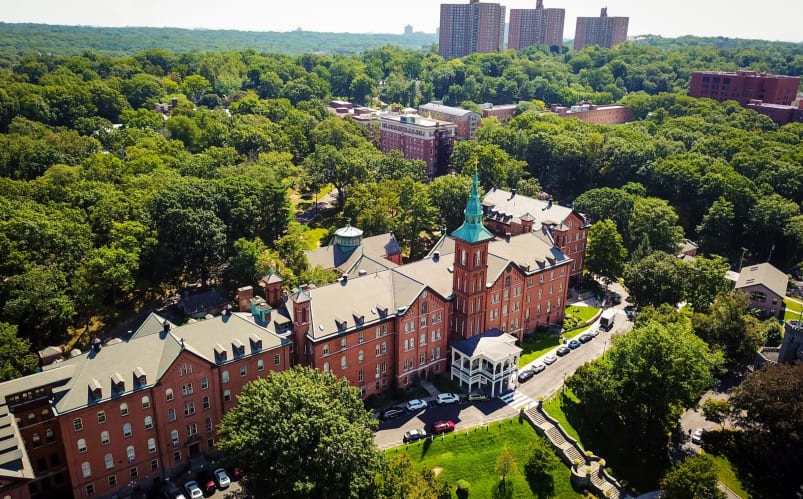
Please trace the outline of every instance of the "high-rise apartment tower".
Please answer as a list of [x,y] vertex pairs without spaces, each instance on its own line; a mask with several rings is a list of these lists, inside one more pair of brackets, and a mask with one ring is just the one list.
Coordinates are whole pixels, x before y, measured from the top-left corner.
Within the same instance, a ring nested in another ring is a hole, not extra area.
[[629,17],[608,17],[607,12],[607,8],[602,8],[600,17],[578,17],[576,26],[574,42],[574,50],[579,50],[588,45],[597,45],[602,47],[609,48],[626,41]]
[[536,9],[511,9],[507,48],[518,50],[534,45],[561,46],[563,41],[565,9],[543,8],[543,0],[537,0]]
[[446,58],[464,57],[473,53],[484,53],[503,50],[505,18],[505,7],[497,3],[481,3],[477,0],[471,0],[469,4],[441,4],[439,39],[439,54]]

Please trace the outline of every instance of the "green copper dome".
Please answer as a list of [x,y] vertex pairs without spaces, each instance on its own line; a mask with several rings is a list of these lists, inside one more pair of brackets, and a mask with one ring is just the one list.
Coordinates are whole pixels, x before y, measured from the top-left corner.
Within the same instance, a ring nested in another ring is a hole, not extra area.
[[478,176],[476,168],[473,176],[472,189],[464,213],[464,223],[452,233],[452,237],[471,243],[477,243],[495,238],[483,225],[483,209],[479,198],[478,189]]

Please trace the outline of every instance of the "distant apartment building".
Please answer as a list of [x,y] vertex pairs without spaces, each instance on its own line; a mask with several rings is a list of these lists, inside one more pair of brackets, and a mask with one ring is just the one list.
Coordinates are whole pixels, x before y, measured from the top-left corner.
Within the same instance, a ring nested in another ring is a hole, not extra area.
[[536,9],[511,9],[507,48],[518,50],[534,45],[562,46],[563,40],[565,9],[552,8],[546,9],[543,6],[543,0],[537,0]]
[[419,114],[434,119],[450,122],[456,124],[455,137],[456,140],[464,140],[473,139],[479,126],[481,118],[479,113],[458,107],[446,106],[438,102],[431,102],[426,104],[421,105],[418,110]]
[[509,104],[495,105],[491,103],[485,103],[479,105],[482,111],[482,117],[484,118],[493,116],[502,122],[507,121],[514,117],[516,109],[518,109],[519,104]]
[[607,14],[607,8],[602,8],[601,13],[599,17],[578,17],[576,26],[573,50],[579,50],[586,46],[592,45],[596,45],[601,47],[610,48],[626,41],[629,19],[628,17],[609,17]]
[[426,167],[426,174],[430,179],[447,173],[451,157],[455,137],[456,125],[450,122],[431,119],[412,114],[385,114],[380,117],[381,150],[386,153],[395,150],[401,151],[406,159],[425,161]]
[[470,0],[470,4],[441,4],[439,38],[439,54],[445,58],[455,58],[462,57],[475,53],[497,52],[503,49],[506,14],[505,7],[497,3],[481,3],[477,0]]
[[759,100],[766,104],[790,105],[795,98],[800,84],[800,77],[758,73],[754,71],[740,70],[735,72],[711,72],[701,71],[692,73],[688,94],[693,97],[707,97],[718,101],[735,100],[745,107],[751,100]]
[[632,112],[627,106],[618,104],[606,105],[596,105],[585,102],[581,102],[576,105],[569,107],[554,105],[551,106],[550,110],[559,116],[565,118],[573,117],[589,123],[609,125],[627,123],[633,121],[634,117]]

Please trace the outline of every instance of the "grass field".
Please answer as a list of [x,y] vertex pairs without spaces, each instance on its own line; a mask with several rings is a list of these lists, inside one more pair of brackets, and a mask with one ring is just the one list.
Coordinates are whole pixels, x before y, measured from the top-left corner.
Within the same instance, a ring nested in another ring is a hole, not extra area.
[[[441,469],[439,477],[454,487],[458,480],[467,480],[470,484],[470,498],[490,498],[494,487],[500,479],[495,467],[497,457],[505,447],[516,456],[518,470],[507,478],[513,485],[513,498],[531,498],[533,495],[523,473],[529,455],[531,442],[536,438],[540,438],[530,424],[516,417],[512,419],[490,424],[487,430],[483,427],[471,429],[467,436],[465,431],[449,434],[442,438],[438,437],[432,441],[420,441],[410,445],[388,450],[387,453],[406,452],[416,467],[420,469]],[[584,496],[574,491],[569,480],[570,474],[568,468],[561,466],[554,476],[555,498],[576,498]]]
[[788,298],[783,299],[786,306],[784,320],[798,320],[800,317],[803,310],[803,304],[799,301]]
[[744,490],[740,481],[737,477],[729,460],[725,457],[718,455],[708,454],[716,463],[718,470],[718,479],[742,499],[746,499],[750,497],[748,493]]

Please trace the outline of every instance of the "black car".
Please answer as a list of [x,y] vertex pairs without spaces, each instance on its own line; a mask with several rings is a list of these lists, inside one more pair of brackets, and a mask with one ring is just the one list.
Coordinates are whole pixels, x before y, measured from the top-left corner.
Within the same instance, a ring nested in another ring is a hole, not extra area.
[[405,410],[402,408],[392,407],[384,410],[381,414],[381,419],[386,421],[392,419],[401,415],[405,413]]
[[528,380],[534,376],[535,372],[531,370],[527,369],[520,371],[517,378],[520,383]]
[[591,335],[587,334],[583,334],[579,336],[578,339],[581,343],[586,343],[592,340],[593,337]]
[[563,345],[564,346],[560,346],[556,351],[557,356],[564,356],[570,353],[571,351],[567,346]]
[[611,299],[612,303],[615,305],[617,305],[621,303],[621,296],[617,294],[612,294]]

